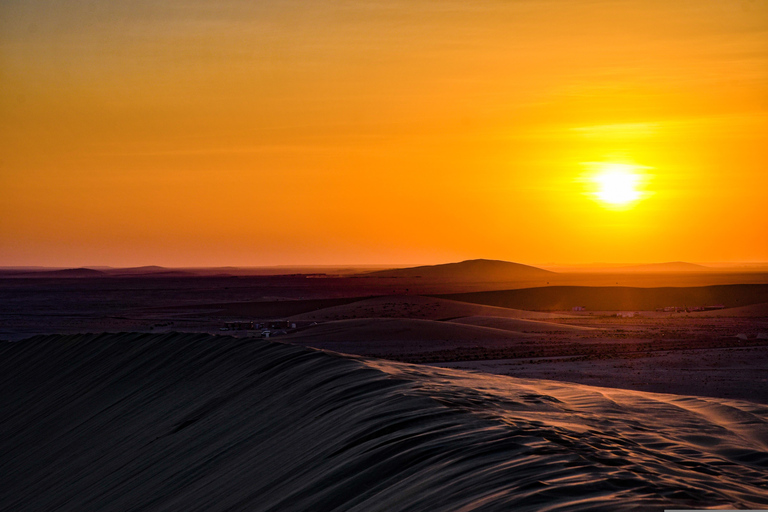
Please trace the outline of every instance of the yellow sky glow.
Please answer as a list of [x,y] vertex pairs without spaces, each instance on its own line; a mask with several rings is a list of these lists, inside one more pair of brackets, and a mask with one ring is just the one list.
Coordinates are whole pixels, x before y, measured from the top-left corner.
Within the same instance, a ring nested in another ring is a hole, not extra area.
[[[0,7],[0,265],[223,265],[431,263],[479,257],[525,262],[768,261],[768,217],[764,204],[768,178],[768,1],[532,1],[265,1],[71,2],[9,0]],[[629,184],[594,182],[601,171],[583,164],[634,165]]]

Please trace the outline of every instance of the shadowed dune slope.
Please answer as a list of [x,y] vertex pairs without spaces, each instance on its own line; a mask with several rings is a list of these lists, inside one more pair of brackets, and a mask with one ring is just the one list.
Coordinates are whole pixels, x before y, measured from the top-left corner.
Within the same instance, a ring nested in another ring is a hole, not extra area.
[[718,506],[764,508],[768,503],[765,475],[768,468],[768,408],[749,403],[635,392],[475,374],[340,356],[295,346],[233,338],[171,333],[166,335],[120,334],[37,337],[0,346],[0,472],[0,510],[282,511],[513,510],[610,510],[714,507]]
[[571,310],[572,306],[583,306],[592,311],[651,310],[668,306],[702,306],[722,304],[729,308],[768,302],[768,284],[739,284],[690,287],[637,288],[618,286],[599,287],[581,286],[559,286],[440,295],[441,298],[507,308],[524,308],[536,310],[551,311]]
[[351,354],[373,356],[420,353],[471,347],[497,348],[536,343],[540,335],[478,326],[418,319],[384,318],[364,318],[325,322],[281,337],[286,342]]
[[304,321],[322,321],[361,318],[406,318],[438,320],[472,316],[489,316],[509,318],[549,319],[560,318],[568,318],[573,316],[553,313],[529,311],[484,305],[432,297],[416,296],[383,296],[357,300],[351,303],[338,305],[292,316],[291,320]]
[[451,323],[480,326],[511,331],[531,333],[536,332],[572,332],[595,331],[599,329],[589,327],[563,324],[534,320],[510,318],[504,318],[488,316],[472,316],[451,320]]
[[319,324],[283,337],[283,339],[310,338],[320,341],[356,341],[365,342],[396,341],[400,342],[449,340],[459,342],[489,341],[493,340],[506,341],[513,340],[518,337],[527,338],[535,336],[511,332],[507,330],[479,326],[429,320],[397,318],[365,318],[334,321]]

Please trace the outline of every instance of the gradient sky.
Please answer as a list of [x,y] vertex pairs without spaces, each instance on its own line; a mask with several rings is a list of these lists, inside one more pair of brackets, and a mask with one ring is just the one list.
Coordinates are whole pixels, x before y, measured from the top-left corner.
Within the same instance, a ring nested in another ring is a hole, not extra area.
[[[768,261],[768,0],[614,1],[517,0],[491,1],[209,1],[3,0],[0,13],[0,265],[159,265],[176,266],[307,264],[432,263],[480,257],[532,263],[695,261]],[[607,162],[631,165],[641,173],[642,198],[627,208],[611,208],[595,199],[590,173]]]

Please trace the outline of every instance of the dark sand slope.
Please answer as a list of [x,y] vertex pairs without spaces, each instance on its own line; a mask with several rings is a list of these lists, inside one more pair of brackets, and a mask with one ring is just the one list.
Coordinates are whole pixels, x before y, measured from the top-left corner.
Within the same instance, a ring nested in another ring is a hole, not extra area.
[[202,335],[177,334],[159,335],[119,334],[39,337],[0,346],[0,475],[0,510],[130,510],[175,511],[255,510],[259,511],[328,510],[385,511],[410,510],[600,510],[768,506],[768,408],[750,403],[605,389],[543,381],[513,379],[340,356],[289,345]]
[[480,326],[517,332],[532,333],[565,332],[573,332],[596,331],[599,329],[589,327],[563,324],[558,323],[524,319],[506,318],[487,316],[471,316],[452,320],[451,323]]
[[303,321],[322,321],[361,318],[401,318],[441,320],[473,316],[490,316],[508,318],[548,319],[563,318],[578,318],[571,315],[554,313],[539,312],[497,307],[424,296],[385,296],[362,299],[349,303],[336,305],[292,316],[290,320]]
[[325,322],[280,338],[281,341],[349,354],[379,357],[392,357],[397,355],[427,353],[465,348],[502,348],[523,345],[534,345],[538,343],[539,335],[505,330],[429,320],[397,318],[365,318]]
[[637,288],[620,286],[553,286],[508,290],[464,293],[440,295],[442,298],[465,302],[508,308],[526,308],[535,310],[552,311],[571,310],[573,306],[583,306],[592,311],[643,310],[652,310],[668,306],[693,306],[724,305],[729,308],[768,302],[768,284],[737,284],[692,287]]

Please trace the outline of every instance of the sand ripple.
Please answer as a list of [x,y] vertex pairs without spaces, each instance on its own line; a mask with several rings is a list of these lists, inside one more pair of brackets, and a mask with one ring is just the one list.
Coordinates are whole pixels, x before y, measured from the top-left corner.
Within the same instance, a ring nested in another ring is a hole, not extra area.
[[276,343],[190,334],[109,334],[38,337],[0,347],[0,476],[0,510],[259,510],[264,511],[325,510],[390,511],[399,510],[609,510],[722,507],[767,508],[768,498],[768,407],[745,402],[635,392],[545,381],[516,379],[356,358]]

